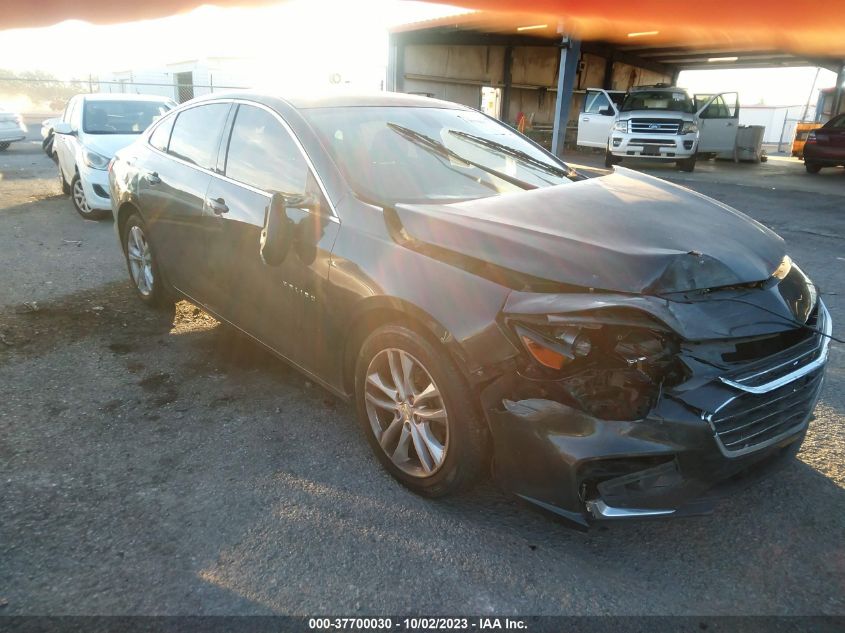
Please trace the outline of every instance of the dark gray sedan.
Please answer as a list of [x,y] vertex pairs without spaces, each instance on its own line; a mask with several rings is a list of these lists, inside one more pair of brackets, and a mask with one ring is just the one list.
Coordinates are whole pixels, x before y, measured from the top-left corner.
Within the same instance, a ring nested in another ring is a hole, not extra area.
[[109,165],[115,226],[139,299],[167,311],[183,297],[236,327],[337,395],[355,401],[362,430],[385,469],[420,495],[441,496],[468,486],[489,469],[514,494],[583,527],[600,519],[678,515],[707,509],[705,495],[720,482],[769,461],[794,455],[802,443],[821,386],[832,323],[814,285],[788,256],[783,239],[734,209],[683,188],[623,168],[588,180],[514,130],[472,109],[431,99],[385,93],[372,96],[285,100],[266,95],[237,93],[188,102],[158,121]]

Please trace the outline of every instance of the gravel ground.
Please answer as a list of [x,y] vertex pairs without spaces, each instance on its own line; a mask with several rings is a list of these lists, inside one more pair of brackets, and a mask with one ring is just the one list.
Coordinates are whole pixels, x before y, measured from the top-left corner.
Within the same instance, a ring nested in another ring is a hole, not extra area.
[[[459,498],[430,502],[410,494],[382,472],[357,429],[350,408],[183,301],[173,328],[133,299],[110,223],[81,220],[59,191],[55,168],[36,143],[18,144],[0,156],[0,548],[0,602],[3,614],[261,614],[378,613],[617,614],[845,614],[845,353],[834,344],[828,380],[808,438],[796,461],[720,502],[714,515],[673,521],[615,525],[581,534],[518,504],[487,483]],[[823,174],[819,194],[797,165],[784,163],[781,176],[738,183],[730,166],[703,166],[683,183],[736,206],[783,234],[794,256],[824,289],[841,337],[845,320],[845,186],[842,170]],[[680,180],[678,172],[657,169],[657,173]]]

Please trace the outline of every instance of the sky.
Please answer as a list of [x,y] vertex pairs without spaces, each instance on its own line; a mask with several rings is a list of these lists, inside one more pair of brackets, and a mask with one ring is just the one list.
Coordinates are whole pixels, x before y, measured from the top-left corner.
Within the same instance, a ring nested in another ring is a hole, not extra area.
[[[255,87],[304,89],[326,85],[328,76],[338,72],[344,80],[365,87],[377,86],[387,64],[387,29],[393,25],[457,13],[461,10],[449,6],[394,0],[369,0],[362,2],[339,0],[292,0],[276,5],[248,8],[222,8],[205,5],[191,12],[161,19],[111,25],[97,25],[71,20],[50,27],[0,31],[0,67],[16,71],[44,70],[64,79],[93,77],[112,71],[149,68],[204,57],[243,57],[258,60],[251,70],[265,82]],[[759,70],[685,71],[678,82],[694,92],[739,91],[742,104],[794,105],[806,103],[816,78],[816,69],[806,68]],[[830,87],[835,83],[835,74],[822,70],[814,88]]]

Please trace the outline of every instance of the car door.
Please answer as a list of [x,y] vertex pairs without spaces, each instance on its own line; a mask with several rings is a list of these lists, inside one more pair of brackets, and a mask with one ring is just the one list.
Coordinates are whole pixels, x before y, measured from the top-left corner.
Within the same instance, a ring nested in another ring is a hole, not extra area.
[[231,106],[231,102],[213,102],[186,109],[173,116],[165,117],[153,130],[148,140],[149,150],[137,165],[139,170],[138,195],[158,261],[168,279],[178,290],[203,303],[210,294],[211,281],[205,268],[205,243],[212,228],[204,212],[211,171],[216,167],[220,141]]
[[[54,144],[58,160],[59,168],[66,182],[70,184],[75,173],[75,163],[76,149],[78,142],[77,137],[73,134],[56,134]],[[80,128],[79,120],[77,117],[77,113],[81,114],[81,108],[82,98],[78,96],[72,98],[67,105],[62,117],[62,122],[67,123],[75,134],[79,134]]]
[[577,145],[605,148],[618,110],[616,95],[623,94],[613,91],[614,95],[603,89],[587,89],[579,120],[577,134]]
[[[208,252],[208,268],[214,271],[215,289],[214,305],[223,317],[305,369],[314,369],[319,347],[326,339],[321,335],[325,318],[324,287],[327,282],[331,252],[339,225],[297,140],[290,129],[276,113],[258,104],[241,103],[235,113],[225,154],[224,177],[212,177],[207,196],[209,203],[206,212],[216,225]],[[286,211],[294,237],[292,248],[283,262],[276,267],[265,264],[260,255],[259,242],[271,196],[276,191],[294,203]],[[297,208],[294,201],[313,201],[313,208]],[[303,333],[303,323],[309,324]]]
[[699,129],[698,153],[714,153],[733,152],[736,142],[739,112],[738,94],[734,92],[714,95],[695,95],[695,101],[697,105],[703,103],[697,112]]

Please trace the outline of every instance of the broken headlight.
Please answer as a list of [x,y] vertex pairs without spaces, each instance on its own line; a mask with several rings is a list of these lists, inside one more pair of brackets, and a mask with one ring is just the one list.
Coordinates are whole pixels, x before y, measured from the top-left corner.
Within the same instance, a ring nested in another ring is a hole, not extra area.
[[684,368],[678,358],[679,346],[673,333],[646,315],[618,312],[600,315],[551,316],[513,323],[513,328],[527,354],[519,374],[544,390],[546,397],[555,398],[601,419],[633,420],[644,417],[656,402],[663,388],[676,384],[684,379]]

